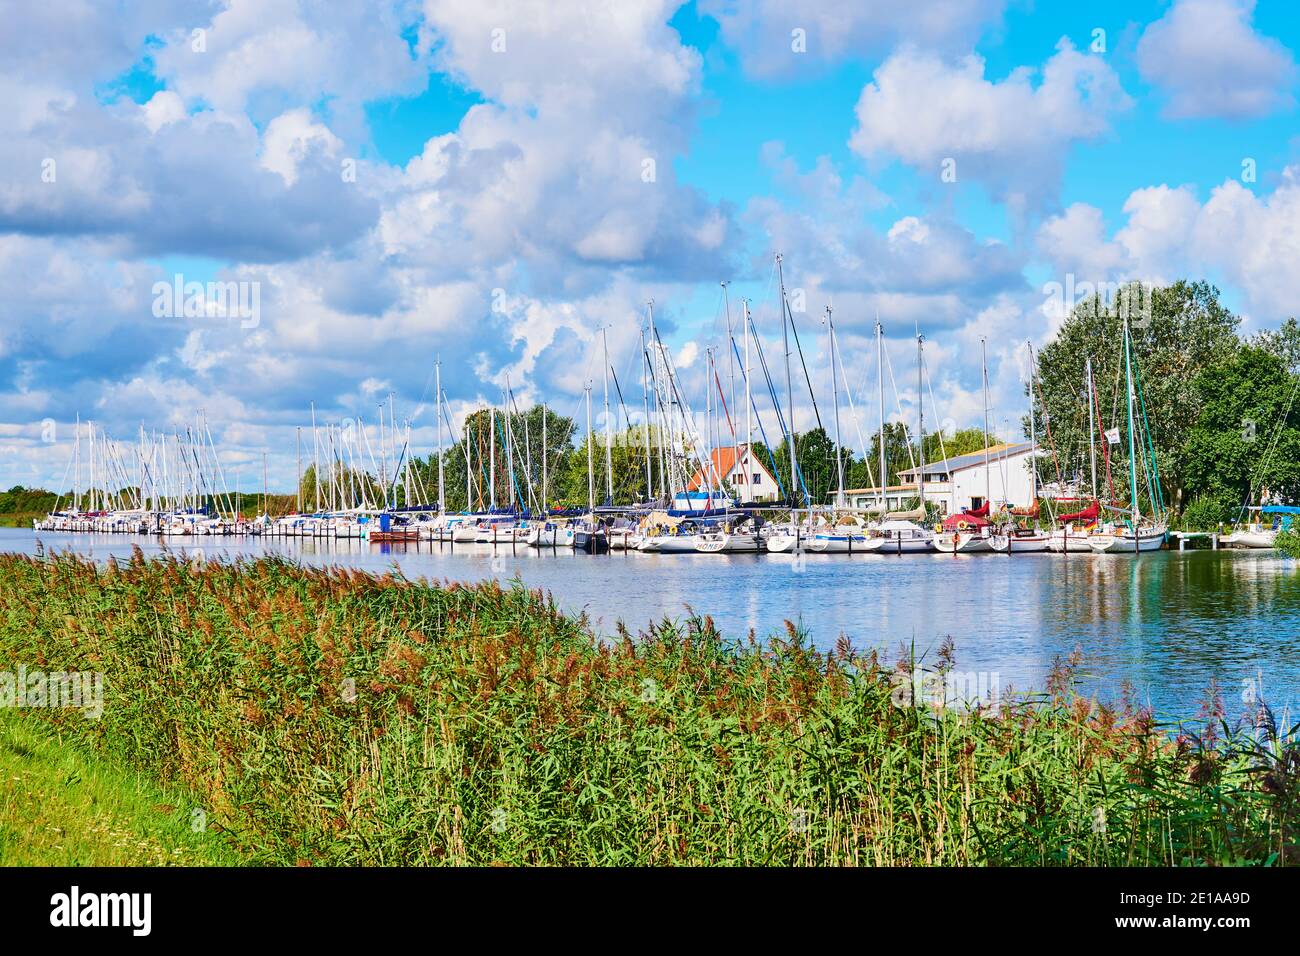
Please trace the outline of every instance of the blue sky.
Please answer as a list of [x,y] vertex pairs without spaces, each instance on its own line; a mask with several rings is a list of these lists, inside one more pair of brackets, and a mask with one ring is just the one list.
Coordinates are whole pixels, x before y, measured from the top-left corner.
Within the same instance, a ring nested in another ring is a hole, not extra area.
[[[1290,3],[1217,0],[1075,4],[995,0],[841,4],[830,0],[629,0],[625,3],[402,0],[337,5],[317,0],[162,0],[84,5],[68,1],[23,7],[0,42],[0,84],[10,104],[0,128],[0,483],[58,484],[77,414],[124,440],[140,429],[170,431],[205,414],[233,467],[253,468],[268,450],[275,482],[291,483],[293,435],[312,401],[327,422],[369,415],[390,391],[426,448],[436,439],[431,412],[421,406],[433,360],[440,358],[454,418],[497,398],[507,378],[524,400],[547,400],[568,411],[598,368],[599,329],[607,328],[616,368],[629,375],[650,298],[689,388],[701,389],[704,350],[722,347],[719,280],[752,301],[762,335],[777,338],[771,255],[782,252],[787,282],[808,304],[799,319],[815,381],[827,378],[822,309],[833,304],[855,393],[875,389],[871,329],[879,314],[895,361],[906,369],[916,328],[926,333],[938,407],[926,415],[961,426],[979,416],[978,341],[988,339],[996,420],[1014,420],[1020,410],[1026,339],[1042,345],[1059,322],[1045,302],[1045,282],[1210,279],[1251,331],[1295,314],[1300,228],[1300,147],[1295,119],[1300,15]],[[233,280],[259,291],[256,323],[207,307],[201,315],[158,314],[156,285]],[[900,383],[897,407],[909,415],[916,398]]]

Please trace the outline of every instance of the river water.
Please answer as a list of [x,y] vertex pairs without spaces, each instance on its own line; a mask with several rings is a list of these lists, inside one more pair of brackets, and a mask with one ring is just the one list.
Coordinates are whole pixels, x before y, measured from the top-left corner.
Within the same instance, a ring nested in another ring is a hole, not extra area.
[[[597,630],[611,634],[620,620],[634,632],[655,620],[695,612],[710,615],[725,635],[741,638],[753,630],[760,638],[783,630],[786,619],[805,626],[815,644],[828,649],[842,633],[859,649],[881,649],[892,662],[903,643],[932,658],[946,635],[954,640],[959,671],[993,673],[1002,688],[1041,689],[1055,658],[1082,651],[1082,687],[1106,700],[1117,701],[1124,680],[1163,717],[1194,717],[1212,679],[1217,679],[1230,715],[1241,713],[1250,693],[1259,693],[1278,711],[1300,712],[1300,566],[1270,551],[1165,551],[1140,555],[801,555],[661,555],[617,552],[601,556],[486,545],[374,544],[360,540],[225,538],[173,539],[41,532],[43,549],[73,549],[100,559],[128,556],[136,545],[146,553],[202,549],[205,557],[280,554],[313,565],[339,564],[380,572],[398,566],[407,577],[467,581],[519,578],[530,587],[548,589],[567,610],[586,612]],[[38,536],[29,529],[0,529],[0,551],[35,552]]]

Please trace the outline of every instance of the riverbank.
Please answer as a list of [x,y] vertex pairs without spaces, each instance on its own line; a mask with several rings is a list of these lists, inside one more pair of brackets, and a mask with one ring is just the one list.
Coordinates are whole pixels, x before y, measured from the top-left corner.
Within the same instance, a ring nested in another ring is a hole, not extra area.
[[819,654],[794,627],[768,642],[730,643],[702,616],[603,641],[544,594],[498,584],[433,586],[393,576],[306,568],[275,559],[229,563],[134,559],[102,566],[66,555],[44,560],[0,555],[0,659],[29,669],[103,673],[103,711],[97,720],[76,709],[32,708],[28,713],[157,785],[192,793],[242,858],[266,864],[1108,864],[1143,865],[1295,862],[1300,793],[1295,742],[1256,747],[1250,734],[1225,728],[1173,736],[1140,707],[1105,709],[1072,695],[1069,662],[1056,669],[1047,700],[1002,697],[983,710],[938,707],[922,690],[957,672],[949,656],[921,663],[931,675],[900,674],[893,664],[840,647]]
[[238,865],[242,860],[228,848],[218,830],[207,828],[203,819],[192,814],[193,799],[190,795],[161,789],[137,773],[123,770],[42,720],[0,710],[0,866],[201,866]]

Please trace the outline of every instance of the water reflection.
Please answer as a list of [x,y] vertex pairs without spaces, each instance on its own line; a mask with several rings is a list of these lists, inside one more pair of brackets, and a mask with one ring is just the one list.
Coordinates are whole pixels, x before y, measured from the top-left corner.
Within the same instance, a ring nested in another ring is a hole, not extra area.
[[[1268,552],[1163,552],[1141,556],[987,555],[687,555],[614,553],[598,556],[506,546],[405,543],[371,544],[365,540],[196,538],[193,542],[100,535],[40,535],[46,549],[75,549],[99,559],[128,556],[136,544],[147,553],[201,549],[206,557],[277,553],[314,565],[339,563],[382,573],[397,567],[410,578],[470,580],[520,577],[527,585],[551,591],[569,611],[587,611],[595,627],[609,634],[621,620],[634,630],[657,618],[682,615],[687,607],[711,615],[726,634],[742,639],[752,628],[760,637],[781,630],[786,619],[805,625],[818,645],[829,648],[842,633],[858,647],[880,649],[892,659],[901,643],[932,653],[946,634],[954,639],[961,669],[997,671],[1004,685],[1041,688],[1054,659],[1082,649],[1087,688],[1105,699],[1118,699],[1122,680],[1164,714],[1193,715],[1212,677],[1220,682],[1230,714],[1242,711],[1242,681],[1262,678],[1265,698],[1277,708],[1294,703],[1300,688],[1300,577],[1296,563]],[[32,553],[37,541],[30,529],[0,529],[0,549]]]

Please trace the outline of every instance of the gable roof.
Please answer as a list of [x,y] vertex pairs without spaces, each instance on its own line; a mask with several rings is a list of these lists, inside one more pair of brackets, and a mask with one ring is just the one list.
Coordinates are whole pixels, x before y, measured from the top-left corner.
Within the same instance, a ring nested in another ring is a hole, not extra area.
[[[925,474],[938,473],[950,473],[984,464],[986,452],[990,463],[1030,452],[1034,446],[1028,442],[1019,443],[1001,443],[984,449],[934,462],[926,463],[924,468]],[[908,476],[915,476],[920,469],[912,468],[898,472],[899,477]]]
[[[717,474],[726,480],[739,463],[746,462],[761,469],[769,481],[776,483],[770,472],[759,459],[746,454],[748,448],[742,444],[738,446],[726,446],[713,449],[711,454],[712,464]],[[688,491],[700,490],[709,484],[701,470],[697,469],[686,486]]]

